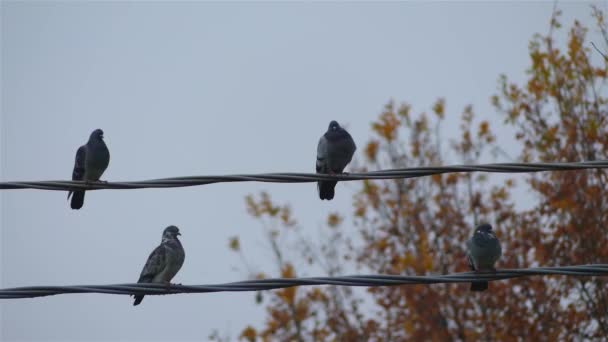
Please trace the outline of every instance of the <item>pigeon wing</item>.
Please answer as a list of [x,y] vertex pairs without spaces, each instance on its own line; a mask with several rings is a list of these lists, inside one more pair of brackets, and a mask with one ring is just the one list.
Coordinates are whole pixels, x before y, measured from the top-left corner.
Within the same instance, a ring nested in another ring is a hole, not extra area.
[[468,265],[470,270],[475,271],[476,269],[475,270],[475,265],[473,260],[470,254],[467,254]]
[[[72,175],[72,180],[78,181],[83,180],[85,171],[86,148],[86,145],[81,145],[77,151],[75,159],[75,162]],[[73,192],[74,191],[68,191],[68,200]]]
[[150,255],[146,263],[143,268],[139,278],[138,283],[150,282],[153,278],[165,268],[167,261],[167,248],[161,243]]
[[76,154],[75,163],[72,176],[72,180],[83,180],[85,169],[86,149],[86,145],[81,145],[78,150]]
[[348,132],[344,131],[342,135],[339,140],[334,143],[331,149],[335,158],[332,161],[332,166],[330,167],[335,167],[334,172],[339,173],[343,171],[344,169],[351,161],[355,151],[356,151],[356,146],[353,139]]
[[327,164],[327,152],[328,142],[325,136],[324,135],[320,138],[317,149],[316,170],[317,173],[324,173],[326,172]]
[[474,271],[476,270],[475,265],[473,258],[473,257],[471,254],[472,243],[475,243],[470,239],[466,241],[467,251],[466,256],[467,254],[468,267],[469,265],[470,270]]

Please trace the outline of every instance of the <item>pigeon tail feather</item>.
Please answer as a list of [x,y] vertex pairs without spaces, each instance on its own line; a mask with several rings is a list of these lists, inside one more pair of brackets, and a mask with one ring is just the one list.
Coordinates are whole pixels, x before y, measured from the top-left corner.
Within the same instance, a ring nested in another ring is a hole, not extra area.
[[484,291],[488,289],[488,282],[486,281],[481,281],[477,282],[472,282],[471,284],[470,291]]
[[135,306],[139,305],[142,301],[144,297],[144,295],[136,295],[135,298],[133,305]]
[[337,181],[322,181],[318,183],[319,191],[319,195],[321,200],[332,200],[334,197],[334,189],[337,183]]
[[82,208],[84,201],[85,191],[74,191],[72,195],[71,202],[71,208],[74,209],[78,209]]

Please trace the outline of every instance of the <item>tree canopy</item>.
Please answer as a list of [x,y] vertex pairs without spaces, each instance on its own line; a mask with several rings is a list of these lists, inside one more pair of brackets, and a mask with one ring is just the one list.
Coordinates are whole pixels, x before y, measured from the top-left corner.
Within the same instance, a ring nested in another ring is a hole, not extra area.
[[[605,195],[608,173],[602,169],[585,171],[547,172],[498,179],[482,173],[456,173],[406,180],[359,181],[350,213],[332,213],[327,218],[326,236],[319,247],[302,240],[297,232],[303,230],[288,204],[275,204],[268,193],[247,196],[246,203],[249,213],[263,223],[282,277],[295,277],[300,271],[283,255],[286,249],[298,243],[301,258],[325,270],[328,275],[341,275],[346,268],[374,273],[418,275],[468,271],[464,243],[471,235],[475,224],[488,222],[493,225],[503,247],[503,255],[496,266],[500,268],[567,265],[608,262],[608,199]],[[240,338],[246,340],[343,341],[390,340],[502,340],[523,337],[529,340],[564,340],[597,339],[608,336],[608,281],[599,277],[530,277],[514,280],[492,282],[488,291],[473,294],[465,284],[416,285],[359,289],[335,286],[290,288],[258,294],[258,302],[266,308],[265,325],[244,327]],[[608,59],[600,57],[600,65],[593,65],[591,55],[597,52],[586,39],[587,28],[577,21],[569,28],[567,46],[557,47],[552,35],[562,29],[557,11],[552,14],[549,34],[533,36],[529,46],[530,63],[525,84],[514,84],[505,74],[498,77],[499,92],[490,99],[501,120],[491,122],[479,120],[471,105],[461,111],[458,138],[446,142],[442,132],[447,110],[446,101],[440,97],[432,106],[431,112],[414,114],[410,104],[389,102],[371,125],[373,136],[363,147],[363,160],[358,160],[357,171],[420,166],[443,165],[446,153],[463,163],[476,163],[484,154],[498,149],[494,131],[506,125],[512,128],[520,148],[519,161],[569,162],[608,159],[608,97],[605,89],[608,73]],[[605,40],[601,45],[608,47],[608,34],[604,13],[594,7],[595,28],[600,30]],[[518,209],[514,192],[519,187],[527,190],[533,201],[527,208]],[[236,236],[228,246],[238,253],[244,253]],[[266,277],[263,272],[251,277]]]

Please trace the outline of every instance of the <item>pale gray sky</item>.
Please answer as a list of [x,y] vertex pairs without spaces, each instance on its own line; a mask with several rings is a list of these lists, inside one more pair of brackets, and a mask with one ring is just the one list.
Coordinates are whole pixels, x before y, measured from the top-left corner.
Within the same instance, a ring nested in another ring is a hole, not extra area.
[[[528,63],[528,41],[535,32],[546,32],[553,2],[451,3],[143,3],[1,2],[1,180],[70,179],[75,152],[94,128],[103,128],[112,159],[103,179],[117,181],[191,175],[256,172],[313,171],[317,140],[333,118],[346,125],[359,145],[358,157],[369,134],[370,123],[390,98],[411,103],[416,113],[430,108],[439,95],[447,99],[448,122],[455,123],[464,105],[472,102],[478,114],[501,123],[489,103],[501,72],[520,82]],[[226,248],[229,236],[239,235],[253,266],[269,269],[273,260],[264,248],[261,226],[246,214],[243,196],[266,188],[278,202],[290,201],[300,222],[313,234],[328,211],[349,210],[352,185],[339,184],[334,201],[319,201],[313,184],[286,185],[248,183],[161,190],[97,191],[88,193],[83,210],[71,211],[64,192],[24,190],[1,191],[1,287],[37,285],[108,284],[135,282],[148,254],[160,241],[162,230],[171,223],[180,227],[186,252],[186,263],[173,281],[190,285],[242,280],[246,274],[233,270],[241,261]],[[163,340],[203,341],[214,328],[230,333],[234,339],[246,324],[261,325],[265,310],[254,304],[252,293],[149,296],[136,308],[129,297],[93,294],[65,295],[36,299],[0,301],[0,341]],[[591,26],[589,2],[561,2],[566,27],[576,18]],[[563,43],[567,34],[562,30],[556,38]],[[447,135],[456,133],[452,127],[444,126]]]

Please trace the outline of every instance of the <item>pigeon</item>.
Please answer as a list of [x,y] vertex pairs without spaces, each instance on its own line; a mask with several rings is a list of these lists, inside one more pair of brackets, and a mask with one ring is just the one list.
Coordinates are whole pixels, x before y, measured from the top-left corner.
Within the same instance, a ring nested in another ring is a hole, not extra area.
[[[171,225],[166,228],[163,232],[161,244],[151,253],[139,277],[138,283],[163,283],[169,286],[171,280],[182,267],[185,257],[185,252],[180,241],[177,237],[181,235],[177,226]],[[134,306],[140,304],[143,299],[144,295],[135,295]]]
[[[468,261],[470,269],[477,272],[482,271],[491,271],[495,272],[494,263],[500,258],[502,251],[500,243],[492,229],[492,225],[485,223],[480,225],[476,228],[473,236],[466,242]],[[471,283],[470,291],[485,291],[488,287],[488,281],[476,281]]]
[[[72,176],[72,180],[85,181],[85,182],[94,181],[98,181],[103,173],[109,165],[110,155],[109,151],[103,139],[103,130],[97,129],[92,132],[88,141],[85,145],[80,146],[76,154],[75,163]],[[85,194],[85,190],[77,190],[68,192],[68,199],[72,196],[71,203],[71,209],[78,209],[82,208]]]
[[[342,173],[344,169],[351,160],[356,149],[356,146],[350,134],[335,121],[331,121],[327,131],[319,140],[317,151],[316,170],[317,173],[328,174],[333,175]],[[318,186],[319,196],[321,200],[331,200],[334,196],[334,191],[337,181],[319,181]]]

